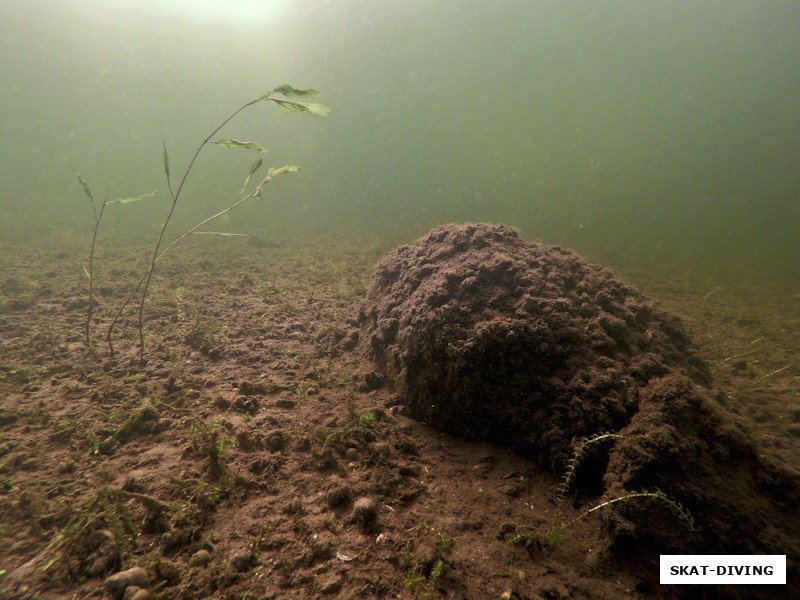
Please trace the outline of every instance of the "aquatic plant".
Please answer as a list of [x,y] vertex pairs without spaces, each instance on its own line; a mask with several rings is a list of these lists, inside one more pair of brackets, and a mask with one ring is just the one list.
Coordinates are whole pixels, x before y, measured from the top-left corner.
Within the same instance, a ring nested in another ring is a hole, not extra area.
[[[145,272],[119,307],[108,328],[105,339],[109,347],[110,356],[114,356],[112,337],[114,329],[125,309],[141,289],[138,305],[138,329],[140,345],[140,361],[144,360],[145,343],[144,338],[144,307],[153,273],[157,264],[183,240],[208,223],[230,212],[248,200],[261,197],[263,187],[276,176],[299,171],[299,167],[289,164],[279,168],[270,168],[260,183],[248,191],[252,178],[262,165],[262,159],[258,158],[251,166],[241,189],[233,201],[225,208],[205,219],[176,238],[166,248],[162,248],[166,232],[180,198],[185,184],[201,151],[210,143],[225,148],[241,148],[261,154],[266,152],[265,148],[256,142],[245,142],[230,138],[211,139],[226,125],[245,109],[260,102],[274,102],[286,113],[305,113],[317,116],[326,116],[331,111],[325,104],[307,101],[319,97],[319,92],[313,89],[297,89],[287,84],[283,84],[242,105],[212,130],[199,144],[181,177],[177,187],[173,187],[170,172],[170,166],[166,143],[164,142],[162,157],[163,166],[171,201],[170,209],[162,224]],[[105,206],[110,202],[104,202],[98,206],[83,178],[78,178],[95,210],[95,229],[92,244],[91,256],[93,257],[96,237]],[[90,297],[89,320],[91,317],[91,292],[93,280],[90,257],[90,267],[87,271],[90,281]],[[146,194],[140,197],[116,200],[111,202],[124,203],[143,198],[153,194]],[[87,323],[87,343],[89,338]]]
[[691,512],[674,498],[657,488],[653,491],[635,491],[600,503],[584,511],[569,521],[564,522],[563,502],[567,494],[576,484],[578,468],[589,454],[591,449],[601,443],[621,439],[623,435],[606,432],[583,439],[568,462],[568,466],[557,493],[557,512],[555,520],[544,534],[537,534],[523,529],[507,541],[507,545],[520,545],[525,547],[541,549],[547,547],[553,548],[560,543],[562,531],[599,510],[621,504],[626,504],[632,501],[643,500],[654,501],[669,509],[690,533],[699,531]]
[[562,482],[557,493],[557,498],[561,503],[575,483],[578,468],[586,457],[591,448],[598,444],[609,441],[615,441],[623,436],[609,432],[605,432],[588,438],[584,438],[572,457],[567,464],[567,469],[562,479]]
[[112,204],[127,204],[154,196],[156,192],[151,192],[135,197],[118,198],[114,200],[110,200],[106,197],[102,203],[96,202],[92,190],[81,174],[73,168],[79,183],[92,205],[94,221],[94,226],[88,262],[88,268],[84,266],[84,271],[88,279],[88,305],[86,322],[85,327],[85,334],[87,346],[92,347],[90,332],[94,301],[93,297],[94,281],[94,271],[93,266],[95,249],[97,237],[106,206]]

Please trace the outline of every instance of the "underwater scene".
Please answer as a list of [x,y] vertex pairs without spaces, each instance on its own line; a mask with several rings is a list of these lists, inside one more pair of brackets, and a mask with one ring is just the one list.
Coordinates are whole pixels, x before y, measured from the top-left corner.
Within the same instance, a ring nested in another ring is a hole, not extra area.
[[[521,600],[778,599],[800,597],[800,24],[800,2],[793,0],[540,1],[294,0],[0,0],[0,530],[0,599],[486,599]],[[661,555],[785,555],[786,583],[718,581],[710,585],[660,583]]]

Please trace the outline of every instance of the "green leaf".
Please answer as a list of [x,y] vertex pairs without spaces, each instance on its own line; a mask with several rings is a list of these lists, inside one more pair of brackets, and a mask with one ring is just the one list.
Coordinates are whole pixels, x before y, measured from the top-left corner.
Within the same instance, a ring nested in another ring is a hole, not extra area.
[[244,142],[228,138],[224,138],[211,142],[213,143],[228,148],[234,148],[234,147],[250,149],[254,150],[260,153],[267,153],[267,150],[260,145],[254,142]]
[[250,168],[249,173],[237,197],[237,198],[241,198],[245,192],[250,183],[252,177],[255,172],[261,167],[263,162],[261,158],[260,158],[252,164]]
[[279,93],[289,98],[306,99],[316,98],[320,96],[320,92],[314,89],[298,89],[286,84],[282,84],[274,89],[272,93]]
[[80,173],[73,168],[72,168],[76,175],[80,184],[82,187],[85,194],[90,200],[94,204],[94,200],[92,192],[89,186]]
[[254,162],[249,171],[249,175],[252,176],[262,165],[263,161],[260,157],[258,160]]
[[310,103],[306,105],[308,112],[316,116],[326,116],[330,114],[331,110],[327,105],[319,103]]
[[287,113],[298,112],[308,112],[308,109],[306,105],[302,103],[285,100],[281,100],[269,98],[279,105],[282,110]]
[[158,192],[154,192],[146,193],[136,197],[132,197],[120,198],[106,202],[106,204],[127,204],[139,201],[148,198],[153,197]]
[[329,107],[320,103],[304,103],[286,100],[281,100],[273,98],[269,99],[278,104],[283,111],[287,113],[298,112],[312,114],[318,116],[326,116],[331,112]]
[[284,165],[286,166],[277,169],[273,168],[269,168],[267,178],[271,178],[285,173],[292,173],[301,171],[300,167],[293,165]]

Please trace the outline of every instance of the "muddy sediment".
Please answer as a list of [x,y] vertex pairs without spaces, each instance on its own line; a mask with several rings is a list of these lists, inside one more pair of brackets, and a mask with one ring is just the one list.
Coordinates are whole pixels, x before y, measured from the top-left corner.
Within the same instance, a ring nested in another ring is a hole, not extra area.
[[[325,241],[197,238],[157,270],[145,313],[145,362],[140,362],[135,313],[126,312],[115,333],[114,358],[101,341],[109,321],[139,275],[130,254],[148,241],[112,239],[98,248],[91,349],[86,344],[85,236],[72,234],[43,238],[5,233],[0,247],[0,596],[17,598],[100,597],[120,578],[132,592],[153,598],[226,597],[429,597],[602,599],[687,597],[685,590],[661,588],[657,583],[659,551],[785,551],[794,561],[797,535],[796,480],[788,472],[798,456],[796,370],[785,365],[800,332],[790,297],[745,278],[713,283],[705,275],[688,284],[681,272],[644,273],[636,279],[683,317],[699,347],[697,352],[675,318],[607,272],[562,249],[540,262],[555,290],[572,280],[605,281],[593,299],[584,288],[587,331],[561,331],[541,321],[520,329],[538,303],[564,323],[575,323],[557,295],[537,297],[535,277],[523,302],[502,291],[513,268],[476,275],[475,289],[495,290],[484,311],[509,306],[520,314],[498,313],[483,334],[493,350],[463,355],[477,370],[484,361],[499,374],[467,373],[476,385],[521,404],[524,385],[537,392],[544,417],[527,430],[512,423],[496,443],[462,441],[470,430],[438,431],[404,415],[403,353],[416,349],[397,343],[408,334],[398,300],[371,330],[362,309],[380,246],[365,251],[364,239]],[[528,338],[547,335],[555,350],[538,354],[541,366],[514,357],[526,349],[519,340],[499,359],[501,334],[519,330]],[[659,500],[620,502],[579,519],[591,507],[656,487],[690,511],[700,532],[690,532],[673,505]],[[782,598],[797,591],[797,584],[764,588],[703,586],[706,598]],[[614,435],[587,448],[564,493],[565,462],[585,436],[614,428]],[[429,273],[396,290],[399,298],[444,277],[444,289],[460,282],[439,269],[436,256],[427,256]],[[429,361],[416,358],[426,378],[438,377],[437,365],[462,374],[448,359],[459,346],[455,342]],[[379,357],[369,350],[371,335],[390,336],[392,319],[397,322],[394,340]],[[487,245],[534,246],[499,228]],[[430,415],[448,414],[469,424],[469,407],[433,406]],[[408,322],[436,322],[447,301]],[[548,401],[541,394],[568,390],[581,401]],[[508,386],[517,366],[541,374]],[[494,409],[494,419],[516,414],[511,403]],[[554,545],[540,543],[555,529],[561,536]],[[510,434],[523,431],[511,452]],[[396,252],[410,258],[416,245]],[[148,578],[127,579],[144,569]]]

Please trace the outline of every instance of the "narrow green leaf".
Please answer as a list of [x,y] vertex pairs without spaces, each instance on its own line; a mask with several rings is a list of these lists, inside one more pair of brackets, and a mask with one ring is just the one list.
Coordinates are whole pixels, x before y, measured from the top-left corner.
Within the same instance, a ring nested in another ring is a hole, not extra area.
[[234,233],[221,232],[203,231],[196,231],[191,234],[194,235],[213,235],[225,237],[246,237],[246,234]]
[[76,175],[78,179],[79,183],[82,187],[85,194],[90,200],[94,204],[94,200],[92,192],[89,186],[82,176],[73,166],[72,168]]
[[298,112],[308,112],[308,108],[305,104],[297,102],[285,100],[281,100],[269,98],[279,105],[282,110],[287,113]]
[[61,557],[55,557],[49,561],[43,566],[41,570],[43,573],[47,572],[50,567]]
[[284,165],[286,166],[276,169],[271,167],[268,172],[267,178],[271,178],[285,173],[292,173],[301,171],[300,167],[293,165]]
[[244,142],[228,138],[221,138],[221,139],[211,142],[213,143],[228,148],[234,148],[234,147],[250,149],[254,150],[260,153],[267,153],[267,150],[260,145],[254,142]]
[[260,157],[258,160],[254,162],[249,171],[249,173],[251,176],[262,166],[263,162],[263,161]]
[[272,93],[279,93],[289,98],[304,99],[308,99],[315,98],[320,96],[320,92],[313,89],[298,89],[286,84],[282,84],[274,89]]
[[252,164],[250,168],[249,173],[237,197],[237,198],[241,198],[245,192],[250,183],[252,177],[255,172],[261,167],[263,162],[261,158],[260,158]]
[[167,152],[166,143],[164,140],[162,157],[164,168],[165,173],[168,183],[170,179],[169,160]]
[[286,100],[281,100],[273,98],[268,98],[278,104],[283,111],[287,113],[297,112],[313,114],[317,116],[326,116],[331,112],[329,107],[320,103],[305,103]]
[[136,197],[131,197],[121,198],[105,202],[107,204],[127,204],[142,200],[148,198],[152,197],[158,192],[154,192],[146,193]]

